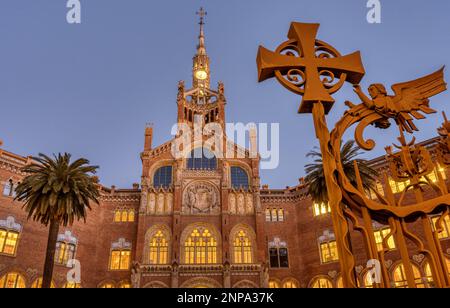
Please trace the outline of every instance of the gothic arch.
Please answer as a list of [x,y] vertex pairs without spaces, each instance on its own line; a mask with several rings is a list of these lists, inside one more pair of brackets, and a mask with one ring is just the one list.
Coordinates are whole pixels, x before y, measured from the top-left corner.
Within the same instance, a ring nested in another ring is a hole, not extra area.
[[234,284],[235,285],[231,288],[259,288],[259,286],[255,283],[249,280],[242,280]]
[[[289,278],[285,278],[282,282],[282,285],[281,283],[282,288],[286,288],[286,284],[291,283],[293,287],[292,288],[300,288],[300,284],[298,280],[292,277],[287,277]],[[294,286],[295,284],[295,287]]]
[[172,168],[174,168],[174,164],[172,159],[167,159],[163,160],[159,160],[156,162],[149,168],[148,175],[149,186],[153,186],[154,175],[157,170],[162,167],[168,166],[172,166]]
[[331,278],[329,276],[325,275],[320,275],[316,276],[312,279],[311,280],[309,284],[308,288],[313,288],[316,282],[320,281],[318,280],[322,280],[327,283],[327,288],[334,288],[333,282]]
[[0,272],[0,280],[5,277],[9,274],[14,273],[18,274],[23,281],[26,289],[31,287],[31,285],[29,281],[34,281],[35,276],[38,276],[36,275],[31,275],[34,277],[30,277],[33,279],[30,279],[29,275],[21,269],[15,266],[9,266],[11,267],[7,267],[1,271]]
[[252,263],[256,263],[256,253],[257,249],[256,242],[256,234],[253,228],[246,224],[240,223],[238,224],[237,224],[231,229],[229,237],[230,247],[231,245],[232,249],[230,249],[231,259],[233,264],[235,262],[235,258],[234,243],[235,238],[241,230],[244,230],[249,238],[251,243],[251,247]]
[[184,282],[181,286],[181,288],[222,288],[222,286],[215,280],[211,278],[201,277],[197,277],[188,280]]
[[[423,273],[422,268],[418,263],[412,260],[410,260],[411,264],[413,268],[413,272],[415,277],[416,283],[420,280],[422,284],[423,282],[425,286],[426,288],[427,286],[427,282],[426,284],[423,280],[424,275],[425,276]],[[390,279],[392,284],[396,284],[395,278],[395,274],[397,269],[402,265],[404,266],[402,260],[398,260],[390,267],[389,272]],[[420,277],[416,276],[415,270],[416,270]]]
[[247,174],[249,183],[249,188],[253,187],[252,186],[252,182],[253,174],[252,169],[250,165],[243,161],[231,159],[227,161],[228,163],[228,170],[227,170],[230,181],[230,186],[231,184],[231,167],[239,167],[243,169]]
[[180,239],[180,263],[183,264],[185,263],[185,244],[187,240],[192,233],[195,229],[202,230],[207,229],[215,239],[217,244],[216,251],[216,255],[217,263],[222,263],[222,253],[221,246],[222,248],[221,234],[214,225],[208,223],[199,222],[193,223],[185,227],[181,234]]
[[142,260],[143,264],[148,264],[149,262],[150,244],[150,242],[155,235],[156,235],[158,231],[162,231],[168,243],[168,263],[170,263],[171,257],[172,236],[170,228],[165,224],[155,224],[148,229],[145,235],[144,248]]
[[116,282],[113,280],[111,280],[107,279],[102,281],[98,284],[97,288],[103,288],[104,285],[111,284],[113,287],[114,288],[118,287],[117,286]]
[[142,288],[169,288],[166,284],[160,281],[153,281],[148,283]]

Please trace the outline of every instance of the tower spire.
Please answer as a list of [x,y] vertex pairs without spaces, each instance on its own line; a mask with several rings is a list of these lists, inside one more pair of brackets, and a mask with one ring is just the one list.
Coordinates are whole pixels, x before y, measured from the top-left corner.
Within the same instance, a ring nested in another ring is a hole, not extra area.
[[197,46],[197,52],[193,60],[193,87],[202,89],[201,93],[205,93],[204,90],[209,89],[210,85],[210,77],[209,62],[209,58],[206,51],[205,42],[205,35],[204,33],[205,17],[207,13],[202,7],[195,13],[200,17],[199,26],[200,24],[199,42]]
[[199,43],[197,47],[197,54],[200,55],[206,55],[205,41],[204,30],[205,21],[204,20],[207,13],[203,8],[202,6],[199,11],[195,14],[199,15],[200,19],[199,24],[200,26]]

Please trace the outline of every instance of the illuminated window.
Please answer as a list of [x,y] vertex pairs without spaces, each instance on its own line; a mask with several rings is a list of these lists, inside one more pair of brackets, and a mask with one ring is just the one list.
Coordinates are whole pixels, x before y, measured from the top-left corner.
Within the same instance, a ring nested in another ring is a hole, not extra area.
[[285,247],[277,247],[271,246],[269,249],[269,255],[270,267],[273,268],[288,268],[289,266],[288,249]]
[[119,284],[119,288],[128,289],[132,287],[130,283],[128,282],[122,282]]
[[295,280],[291,279],[288,280],[283,283],[283,288],[297,288],[299,287],[297,282]]
[[172,166],[166,166],[161,168],[160,168],[155,172],[153,180],[153,184],[155,188],[162,188],[166,189],[170,187],[172,184]]
[[56,246],[55,257],[55,263],[62,265],[67,265],[68,261],[75,258],[75,255],[76,245],[74,244],[63,242],[59,241],[61,242],[57,242]]
[[130,266],[130,261],[131,251],[129,250],[113,250],[111,251],[110,262],[110,270],[128,270]]
[[267,222],[281,222],[285,221],[285,216],[284,209],[278,208],[267,208],[265,212]]
[[267,222],[271,222],[271,211],[268,207],[265,211],[266,221]]
[[321,259],[322,263],[329,263],[338,261],[339,259],[336,241],[332,241],[328,242],[322,243],[320,245],[321,256]]
[[66,282],[68,283],[64,284],[63,288],[72,289],[76,289],[81,288],[81,284],[72,282]]
[[[373,232],[374,233],[375,239],[377,246],[377,248],[379,252],[383,251],[384,247],[383,246],[383,240],[388,236],[391,231],[391,229],[389,228],[384,228]],[[396,249],[395,241],[394,240],[393,236],[392,236],[388,239],[387,243],[388,247],[386,247],[390,250],[392,250]]]
[[217,242],[208,229],[204,229],[203,231],[198,229],[194,229],[190,235],[184,243],[185,261],[186,264],[217,264]]
[[[383,185],[379,182],[377,181],[375,185],[375,188],[378,193],[382,196],[384,196],[384,190]],[[369,193],[370,198],[375,200],[376,198],[377,200],[377,195],[373,192],[375,191],[370,190],[370,195]]]
[[248,236],[244,230],[240,230],[236,235],[235,239],[234,240],[234,263],[239,264],[250,264],[253,262],[252,257],[252,247],[250,238]]
[[278,209],[278,221],[283,222],[284,220],[284,210],[282,209]]
[[108,283],[103,283],[100,287],[100,288],[104,288],[108,289],[115,288],[115,284],[110,282],[106,282]]
[[274,280],[270,280],[269,283],[269,288],[280,288],[280,283],[278,281]]
[[408,180],[401,182],[396,182],[394,179],[390,178],[389,179],[389,184],[394,194],[403,192],[406,188],[406,187],[410,185],[410,180]]
[[166,264],[168,263],[168,259],[169,243],[167,238],[165,234],[160,230],[158,230],[155,235],[151,238],[150,242],[149,257],[149,263],[152,264]]
[[232,187],[235,189],[239,189],[241,188],[248,189],[249,185],[249,179],[246,171],[243,169],[239,167],[232,166],[230,169]]
[[17,232],[0,229],[0,253],[8,255],[13,256],[15,255],[18,243],[19,235],[19,233]]
[[[450,237],[450,215],[447,215],[442,223],[442,226],[443,230],[438,234],[438,238],[441,239],[446,239]],[[436,226],[440,217],[441,216],[435,216],[437,217],[432,217],[432,225],[434,230],[435,230],[436,232],[437,228]]]
[[135,214],[134,210],[130,209],[116,209],[114,213],[114,222],[120,223],[125,222],[134,222],[135,218]]
[[[42,277],[37,279],[33,282],[33,283],[31,287],[32,288],[42,288],[43,277],[42,279]],[[51,288],[56,288],[56,287],[53,281],[51,283]]]
[[12,272],[5,275],[1,278],[0,279],[0,288],[12,289],[19,288],[26,288],[25,281],[24,277],[18,273],[14,272]]
[[312,288],[333,288],[333,286],[331,280],[327,278],[316,278],[312,284]]
[[12,180],[10,180],[6,182],[3,189],[3,195],[6,196],[12,196],[13,194],[14,185]]
[[426,262],[424,265],[424,272],[425,276],[424,279],[427,283],[428,287],[434,287],[434,281],[432,272],[431,267],[429,262]]
[[191,152],[187,162],[187,168],[191,170],[213,170],[217,169],[217,161],[215,155],[210,151],[205,148],[197,148]]
[[449,276],[450,276],[450,259],[448,258],[446,258],[446,264]]
[[336,287],[339,288],[344,288],[343,281],[343,280],[342,276],[339,276],[336,282]]
[[[404,266],[403,264],[399,264],[395,269],[393,273],[394,283],[396,288],[408,288],[408,285]],[[412,265],[414,278],[417,288],[425,288],[425,284],[422,278],[419,270],[416,265]]]
[[327,204],[323,203],[319,204],[320,203],[314,203],[313,208],[314,206],[314,216],[319,216],[327,214],[331,212],[331,209],[328,203]]

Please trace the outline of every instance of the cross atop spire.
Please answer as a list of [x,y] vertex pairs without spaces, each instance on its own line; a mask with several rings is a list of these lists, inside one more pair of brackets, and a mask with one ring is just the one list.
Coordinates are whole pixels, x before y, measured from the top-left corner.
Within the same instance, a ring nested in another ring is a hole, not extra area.
[[204,20],[207,13],[203,8],[202,6],[199,11],[196,12],[196,13],[200,18],[200,19],[199,23],[200,27],[199,44],[197,48],[198,50],[198,55],[205,55],[206,53],[205,43],[204,28],[205,21]]
[[200,16],[200,20],[199,24],[202,25],[206,24],[204,23],[204,19],[207,14],[207,13],[203,8],[202,6],[198,12],[195,13]]

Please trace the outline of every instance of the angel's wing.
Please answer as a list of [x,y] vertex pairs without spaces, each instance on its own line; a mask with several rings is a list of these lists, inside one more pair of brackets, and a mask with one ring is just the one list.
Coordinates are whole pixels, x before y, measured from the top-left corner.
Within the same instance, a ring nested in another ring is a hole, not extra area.
[[392,86],[392,90],[394,91],[395,95],[393,99],[399,112],[411,112],[414,116],[419,115],[416,111],[419,110],[427,114],[436,112],[433,109],[429,108],[429,98],[438,94],[446,90],[447,86],[444,79],[444,66],[441,69],[427,76],[408,82],[396,84]]

